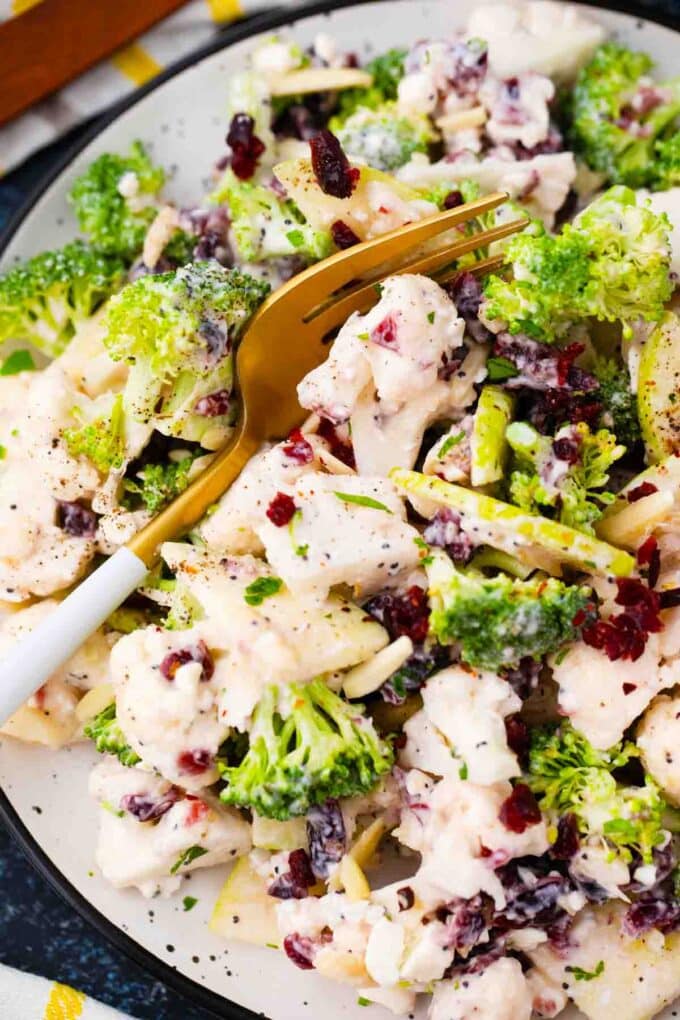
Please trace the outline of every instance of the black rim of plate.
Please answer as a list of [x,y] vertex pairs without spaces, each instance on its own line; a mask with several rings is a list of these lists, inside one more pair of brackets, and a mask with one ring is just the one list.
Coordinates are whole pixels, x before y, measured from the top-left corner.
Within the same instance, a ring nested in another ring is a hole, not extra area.
[[[166,963],[116,926],[89,902],[60,871],[30,832],[4,792],[0,789],[0,818],[35,868],[63,899],[120,951],[153,977],[159,980],[194,1004],[227,1020],[255,1020],[262,1016],[204,987]],[[95,119],[92,125],[50,170],[13,215],[0,235],[0,251],[1,255],[37,201],[87,145],[123,113],[165,82],[209,56],[249,37],[283,26],[291,25],[310,16],[329,14],[340,8],[364,5],[372,0],[323,0],[317,3],[303,5],[298,8],[277,8],[254,16],[218,31],[214,39],[186,57],[172,64],[159,75]],[[619,3],[615,9],[600,0],[591,0],[590,6],[630,15],[680,31],[680,19],[668,13],[652,11],[643,3]]]

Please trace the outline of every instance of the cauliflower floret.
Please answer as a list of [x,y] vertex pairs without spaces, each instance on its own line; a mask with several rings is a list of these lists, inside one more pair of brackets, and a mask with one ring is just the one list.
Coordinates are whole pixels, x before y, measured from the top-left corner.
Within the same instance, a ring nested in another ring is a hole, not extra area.
[[225,863],[251,849],[250,826],[235,810],[192,796],[185,796],[178,789],[159,777],[138,768],[128,768],[109,758],[97,765],[90,776],[90,793],[101,805],[99,839],[95,858],[105,878],[116,888],[137,887],[147,898],[162,893],[168,896],[180,886],[183,875],[189,871]]
[[551,80],[545,76],[533,73],[526,73],[504,81],[488,77],[482,85],[479,92],[480,100],[488,110],[490,115],[486,122],[485,129],[488,136],[496,145],[518,143],[530,150],[547,138],[550,126],[549,103],[554,98],[555,89]]
[[630,870],[622,856],[613,854],[610,848],[601,841],[595,839],[581,846],[569,863],[569,872],[576,881],[580,888],[585,888],[595,897],[605,891],[607,898],[626,898],[620,889],[630,882]]
[[480,973],[467,975],[456,979],[442,982],[435,987],[427,1020],[530,1020],[532,1009],[532,995],[519,963],[516,959],[502,958],[492,963]]
[[[423,708],[408,721],[404,728],[407,739],[399,764],[454,778],[464,769],[467,777],[473,783],[490,784],[516,776],[520,772],[515,754],[508,748],[504,718],[521,709],[521,702],[507,682],[490,672],[453,666],[431,676],[422,690]],[[424,721],[427,725],[426,744],[422,746],[418,735]]]
[[605,37],[605,28],[588,17],[576,6],[544,0],[533,0],[524,4],[492,3],[475,5],[467,24],[467,35],[482,38],[488,43],[489,71],[500,78],[508,78],[531,70],[561,81],[571,80]]
[[640,193],[648,201],[653,212],[657,214],[666,213],[670,221],[671,227],[670,235],[671,255],[670,269],[676,280],[680,277],[680,186],[666,190],[649,193],[645,191]]
[[637,730],[637,741],[645,768],[659,785],[664,795],[676,805],[680,806],[680,769],[677,764],[680,759],[680,693],[671,696],[660,695],[647,710]]
[[504,826],[499,817],[500,808],[512,792],[511,784],[503,782],[482,786],[448,777],[431,786],[426,782],[420,784],[422,788],[414,799],[412,773],[408,773],[407,801],[395,837],[422,855],[422,864],[410,883],[423,902],[437,905],[456,897],[467,899],[483,891],[493,898],[499,910],[506,902],[503,887],[494,870],[514,857],[529,855],[539,856],[548,849],[545,821],[527,826],[523,833],[512,832]]
[[611,661],[606,654],[579,641],[572,645],[564,657],[554,657],[551,662],[554,678],[559,687],[559,708],[597,749],[608,749],[620,740],[625,730],[644,710],[651,700],[665,685],[659,666],[659,635],[650,634],[643,655],[635,661],[625,660]]

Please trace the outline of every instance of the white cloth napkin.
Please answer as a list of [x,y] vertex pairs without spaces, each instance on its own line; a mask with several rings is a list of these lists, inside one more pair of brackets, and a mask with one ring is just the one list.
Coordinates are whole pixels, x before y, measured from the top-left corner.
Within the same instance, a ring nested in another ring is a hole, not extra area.
[[0,964],[0,1017],[4,1020],[133,1020],[120,1012],[102,1004],[67,986],[9,968]]

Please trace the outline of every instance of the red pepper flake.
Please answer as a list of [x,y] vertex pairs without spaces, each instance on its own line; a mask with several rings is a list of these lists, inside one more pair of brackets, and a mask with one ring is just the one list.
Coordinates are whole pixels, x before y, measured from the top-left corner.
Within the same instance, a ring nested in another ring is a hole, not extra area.
[[312,447],[300,429],[293,429],[289,435],[287,443],[283,445],[283,451],[286,457],[300,464],[307,464],[314,460],[314,455]]
[[658,491],[657,486],[650,482],[646,481],[631,489],[627,494],[627,498],[628,502],[632,503],[653,494]]
[[331,225],[331,236],[336,247],[342,250],[349,248],[360,243],[360,239],[356,233],[345,223],[341,220],[336,220]]
[[342,199],[350,197],[356,186],[360,175],[359,169],[351,167],[338,138],[327,128],[315,134],[309,141],[311,153],[312,167],[319,186],[324,193]]
[[499,813],[499,819],[508,830],[521,835],[525,830],[541,821],[541,812],[535,797],[529,787],[525,784],[519,783],[514,788],[511,794],[502,804]]
[[295,502],[289,495],[278,491],[276,495],[270,503],[266,510],[266,515],[273,524],[277,527],[284,527],[291,521],[297,509]]
[[254,175],[258,160],[265,150],[265,145],[254,133],[254,119],[246,113],[236,113],[232,120],[226,140],[232,152],[231,161],[231,167],[235,175],[242,180],[247,180]]

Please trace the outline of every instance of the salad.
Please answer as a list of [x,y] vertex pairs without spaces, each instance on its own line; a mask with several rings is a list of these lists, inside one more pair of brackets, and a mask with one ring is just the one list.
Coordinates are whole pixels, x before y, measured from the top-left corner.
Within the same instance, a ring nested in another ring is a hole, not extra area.
[[[680,80],[660,81],[648,56],[609,38],[586,11],[552,2],[477,6],[463,30],[360,61],[323,35],[305,52],[286,36],[268,39],[253,51],[248,68],[226,83],[226,151],[217,157],[211,190],[188,209],[174,206],[165,175],[142,144],[97,157],[70,189],[76,240],[11,267],[0,280],[0,340],[8,344],[0,372],[0,649],[32,630],[68,591],[190,483],[231,435],[238,411],[232,352],[269,289],[333,252],[498,188],[510,199],[477,226],[487,227],[526,211],[531,221],[519,236],[463,257],[451,284],[409,274],[388,276],[366,315],[354,314],[336,334],[327,361],[299,382],[298,397],[308,416],[300,428],[260,451],[192,533],[167,545],[142,586],[5,725],[6,736],[56,747],[89,740],[94,761],[89,788],[101,822],[96,864],[110,884],[148,896],[174,896],[195,868],[220,868],[226,880],[210,924],[217,936],[276,948],[295,966],[355,986],[358,1006],[376,1003],[408,1015],[424,1000],[430,1020],[517,1020],[558,1016],[571,1001],[591,1020],[647,1020],[680,995],[680,509],[680,326],[674,295],[680,269]],[[494,273],[475,272],[479,260],[502,251],[506,262]]]

